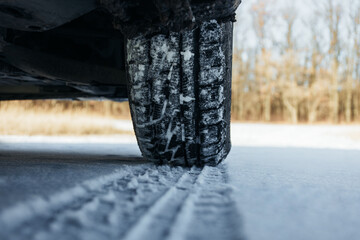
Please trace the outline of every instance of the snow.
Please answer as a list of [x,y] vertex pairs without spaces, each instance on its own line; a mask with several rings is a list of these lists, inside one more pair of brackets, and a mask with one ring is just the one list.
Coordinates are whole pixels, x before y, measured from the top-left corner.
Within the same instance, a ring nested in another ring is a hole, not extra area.
[[0,185],[6,184],[6,179],[5,178],[1,178],[0,176]]
[[174,64],[172,64],[170,68],[169,75],[168,73],[167,79],[170,81],[172,78]]
[[127,120],[117,120],[115,121],[114,122],[114,127],[120,130],[129,131],[133,131],[133,125],[131,121]]
[[150,177],[148,172],[145,173],[145,174],[138,176],[138,181],[141,182],[145,183],[152,182],[151,178]]
[[145,66],[146,65],[140,64],[139,65],[139,69],[141,72],[142,76],[144,76]]
[[175,51],[171,51],[169,46],[167,42],[165,40],[163,44],[161,47],[162,48],[157,49],[157,52],[163,51],[162,52],[166,53],[166,59],[168,62],[172,62],[176,53]]
[[253,124],[232,124],[232,144],[238,146],[246,146],[281,147],[295,147],[318,148],[354,149],[360,149],[360,125],[341,125],[337,126],[331,125],[299,125]]
[[360,220],[358,216],[360,209],[360,126],[310,126],[251,124],[233,124],[232,129],[233,147],[228,159],[230,182],[235,189],[233,194],[242,218],[244,235],[249,239],[360,239]]
[[135,178],[134,178],[127,184],[127,188],[130,189],[135,189],[138,187],[138,183],[139,184],[137,179]]
[[[56,213],[53,223],[34,235],[34,239],[53,239],[60,236],[64,239],[69,235],[63,230],[70,226],[80,239],[90,238],[121,239],[117,236],[141,239],[151,233],[155,239],[164,232],[169,232],[168,239],[210,239],[217,239],[226,233],[222,239],[236,239],[239,231],[244,239],[254,240],[271,239],[360,239],[360,169],[360,126],[301,125],[251,124],[233,123],[231,132],[233,148],[225,163],[215,168],[207,167],[202,170],[193,169],[193,173],[186,169],[142,163],[131,165],[110,165],[106,173],[55,190],[44,196],[28,195],[25,200],[15,202],[0,211],[0,222],[2,229],[17,231],[18,227],[30,224],[37,219],[47,219],[51,214]],[[140,157],[135,136],[125,136],[55,137],[0,136],[0,149],[1,153],[14,152],[32,154],[44,151],[57,154],[61,151],[76,156],[83,154],[91,154],[103,159],[108,155]],[[71,175],[71,170],[75,164],[65,172],[66,163],[59,157],[59,164],[49,168],[51,173]],[[11,184],[17,175],[10,177],[0,175],[0,187]],[[116,123],[125,130],[132,130],[131,121],[122,120]],[[102,215],[107,216],[108,222],[96,222]],[[71,221],[76,221],[81,226],[77,231]],[[106,167],[106,162],[102,165],[97,162],[96,169]],[[86,172],[89,162],[85,161],[82,167]],[[48,181],[54,181],[51,174],[47,173]],[[31,171],[30,165],[25,165],[27,171]],[[22,182],[16,182],[17,190]],[[11,171],[16,166],[6,167]],[[16,157],[8,155],[9,160]]]
[[185,62],[186,61],[190,60],[193,55],[194,57],[194,53],[192,53],[190,49],[186,49],[188,50],[181,52],[181,54],[184,58]]
[[195,100],[196,99],[189,96],[184,97],[184,95],[182,94],[180,94],[180,104],[181,104],[185,103],[183,102],[188,103]]

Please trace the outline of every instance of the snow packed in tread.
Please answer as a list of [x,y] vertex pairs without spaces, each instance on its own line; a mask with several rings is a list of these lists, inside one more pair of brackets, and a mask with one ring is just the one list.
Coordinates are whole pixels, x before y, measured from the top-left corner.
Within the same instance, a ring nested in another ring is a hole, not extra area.
[[130,104],[135,131],[140,149],[144,157],[157,163],[169,163],[174,165],[217,164],[225,158],[230,148],[230,139],[229,128],[230,120],[227,116],[230,110],[230,105],[224,102],[230,102],[230,98],[225,95],[229,92],[231,77],[231,67],[226,66],[232,62],[226,58],[231,57],[231,44],[228,31],[232,31],[231,22],[225,23],[219,23],[215,20],[203,23],[196,29],[186,31],[182,33],[159,34],[150,38],[140,37],[128,40],[127,44]]

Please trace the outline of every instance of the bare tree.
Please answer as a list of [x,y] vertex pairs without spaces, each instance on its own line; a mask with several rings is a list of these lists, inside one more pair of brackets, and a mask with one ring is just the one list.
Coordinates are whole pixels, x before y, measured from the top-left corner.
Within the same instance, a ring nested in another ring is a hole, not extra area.
[[247,74],[246,73],[248,69],[249,68],[245,68],[246,64],[242,59],[242,54],[244,53],[244,49],[242,48],[238,48],[234,50],[233,59],[234,62],[233,66],[233,70],[232,89],[232,116],[236,118],[237,119],[242,120],[244,117],[243,105],[244,101],[244,90],[243,92],[245,79]]
[[[338,0],[327,0],[325,5],[314,0],[317,7],[310,21],[304,19],[294,7],[287,7],[282,11],[272,12],[271,5],[276,1],[266,0],[256,0],[249,12],[252,17],[253,25],[249,31],[254,30],[258,45],[255,49],[242,45],[234,52],[233,105],[232,110],[234,118],[239,120],[264,121],[288,120],[294,123],[305,121],[312,123],[316,121],[327,121],[338,122],[344,120],[348,122],[360,120],[360,2],[351,3],[351,11],[344,11],[341,6],[346,6]],[[310,35],[301,33],[300,35],[311,36],[310,41],[300,42],[295,34],[297,26],[302,24],[304,25],[301,31],[307,31]],[[285,23],[284,31],[277,31],[277,35],[271,35],[278,27]],[[344,39],[347,30],[349,37]],[[284,44],[280,41],[278,37],[283,39]],[[282,18],[282,22],[277,21]]]
[[279,67],[280,72],[278,83],[279,88],[282,93],[282,99],[285,107],[290,114],[290,118],[292,123],[298,123],[298,110],[299,104],[302,98],[302,90],[300,85],[299,87],[299,74],[300,68],[296,51],[296,45],[294,37],[294,27],[297,16],[295,9],[291,5],[283,10],[282,14],[282,18],[286,25],[285,44],[283,58],[282,62],[281,67]]
[[359,120],[359,112],[360,108],[359,103],[360,94],[359,90],[360,86],[360,4],[358,1],[357,4],[353,4],[351,5],[350,14],[350,32],[352,33],[353,49],[349,49],[353,55],[353,60],[352,64],[354,68],[354,72],[352,73],[355,78],[355,82],[352,84],[355,86],[354,93],[353,101],[354,109],[353,113],[354,119]]
[[259,84],[260,90],[259,92],[262,103],[263,121],[271,121],[271,81],[270,70],[268,67],[269,54],[266,49],[265,44],[265,40],[268,38],[266,29],[269,24],[272,17],[269,7],[271,2],[270,0],[260,0],[252,5],[252,16],[254,28],[258,39],[258,47],[260,54],[256,59],[255,66],[256,70],[255,73],[257,81]]
[[330,44],[328,52],[330,60],[331,72],[332,72],[331,77],[330,103],[331,114],[330,115],[333,122],[338,123],[339,103],[339,95],[338,91],[339,85],[339,64],[340,60],[339,59],[341,50],[340,43],[340,24],[342,13],[342,9],[339,3],[335,3],[334,0],[328,0],[326,5],[325,14],[325,19],[327,23],[330,39]]
[[320,77],[319,70],[320,65],[324,58],[324,56],[321,52],[320,45],[320,41],[317,26],[319,21],[317,17],[313,17],[307,24],[307,25],[311,32],[311,49],[308,50],[310,55],[310,62],[307,76],[307,93],[306,93],[308,108],[308,123],[314,123],[317,119],[317,110],[323,98],[323,93],[325,89],[325,84],[321,81]]

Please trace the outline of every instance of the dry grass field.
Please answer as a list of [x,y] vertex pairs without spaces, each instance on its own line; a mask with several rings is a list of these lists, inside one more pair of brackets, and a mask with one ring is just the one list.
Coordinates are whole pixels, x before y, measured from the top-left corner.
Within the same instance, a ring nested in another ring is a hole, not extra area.
[[114,122],[118,119],[129,119],[130,115],[127,104],[127,102],[122,103],[89,101],[82,102],[74,101],[12,101],[0,102],[0,135],[27,135],[31,136],[36,135],[99,135],[122,134],[133,134],[132,132],[119,129],[116,128]]

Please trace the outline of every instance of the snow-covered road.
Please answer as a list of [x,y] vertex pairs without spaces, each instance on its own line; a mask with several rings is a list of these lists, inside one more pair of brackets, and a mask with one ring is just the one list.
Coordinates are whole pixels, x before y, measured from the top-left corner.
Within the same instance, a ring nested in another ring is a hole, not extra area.
[[0,239],[184,239],[360,239],[360,126],[308,126],[241,124],[233,124],[232,129],[233,148],[226,162],[218,167],[193,168],[189,169],[155,165],[142,161],[133,136],[113,137],[60,138],[42,137],[0,137]]

